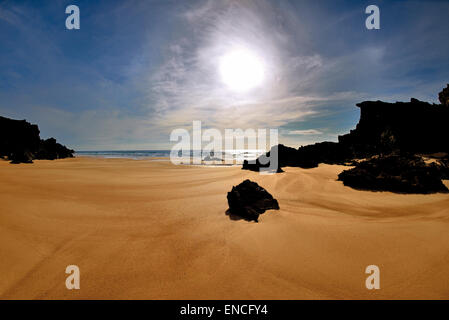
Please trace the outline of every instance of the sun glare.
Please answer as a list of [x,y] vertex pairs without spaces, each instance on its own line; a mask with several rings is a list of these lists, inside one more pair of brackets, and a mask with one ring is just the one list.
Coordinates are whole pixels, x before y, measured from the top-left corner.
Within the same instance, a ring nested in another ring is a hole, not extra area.
[[241,92],[247,91],[260,85],[264,78],[264,68],[261,59],[250,51],[246,50],[236,50],[225,55],[221,58],[219,67],[222,80],[224,84],[234,91]]

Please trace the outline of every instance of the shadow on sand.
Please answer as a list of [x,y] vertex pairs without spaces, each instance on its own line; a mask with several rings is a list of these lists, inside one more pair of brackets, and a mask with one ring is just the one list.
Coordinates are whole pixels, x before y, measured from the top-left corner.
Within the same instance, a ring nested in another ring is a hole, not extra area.
[[[236,221],[240,220],[244,220],[248,222],[252,222],[255,220],[248,219],[232,213],[229,208],[228,208],[225,213],[229,218],[231,220]],[[254,221],[257,222],[259,221]]]

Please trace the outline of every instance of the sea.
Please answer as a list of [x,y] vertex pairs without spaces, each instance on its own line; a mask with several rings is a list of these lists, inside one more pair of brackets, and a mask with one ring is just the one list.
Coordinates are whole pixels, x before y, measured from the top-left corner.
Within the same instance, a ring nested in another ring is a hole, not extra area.
[[[226,159],[234,159],[233,164],[236,165],[240,165],[245,160],[253,160],[266,152],[265,150],[234,150],[203,152],[193,151],[187,152],[187,159],[189,158],[192,160],[201,158],[201,165],[218,165]],[[75,156],[106,158],[119,158],[139,160],[160,161],[170,161],[171,150],[110,150],[108,151],[76,151]],[[186,154],[182,155],[180,152],[179,156],[185,159]]]
[[170,157],[170,150],[112,150],[110,151],[76,151],[74,156],[82,156],[104,158],[125,158],[139,160],[139,159],[154,158],[165,158]]

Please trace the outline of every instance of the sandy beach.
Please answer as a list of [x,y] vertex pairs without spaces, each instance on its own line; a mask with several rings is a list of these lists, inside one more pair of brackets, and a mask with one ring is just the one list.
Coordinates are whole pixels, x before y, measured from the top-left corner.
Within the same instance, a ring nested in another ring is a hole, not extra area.
[[[343,186],[336,178],[345,167],[322,165],[314,169],[285,168],[285,173],[265,176],[235,167],[216,167],[174,166],[168,161],[85,158],[76,158],[52,161],[41,160],[31,164],[12,165],[0,160],[0,299],[336,299],[447,299],[449,295],[449,194],[413,195],[358,191]],[[225,213],[228,208],[226,194],[233,187],[248,178],[257,182],[277,198],[281,209],[264,213],[258,223],[232,219]],[[81,289],[68,291],[65,286],[65,267],[73,263],[81,269]],[[372,264],[379,265],[381,273],[381,290],[365,289],[365,267]]]

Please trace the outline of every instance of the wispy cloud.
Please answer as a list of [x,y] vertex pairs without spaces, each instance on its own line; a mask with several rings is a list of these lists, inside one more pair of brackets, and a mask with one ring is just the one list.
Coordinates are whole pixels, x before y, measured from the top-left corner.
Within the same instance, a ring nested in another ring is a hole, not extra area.
[[[449,22],[446,18],[449,3],[440,1],[422,3],[384,2],[381,9],[382,30],[368,32],[364,26],[364,14],[360,4],[355,2],[321,1],[317,4],[309,1],[230,0],[160,1],[134,1],[81,2],[82,28],[78,31],[70,32],[64,29],[64,2],[43,3],[4,1],[0,4],[0,113],[39,122],[44,135],[53,135],[75,148],[105,149],[170,148],[169,135],[174,128],[191,128],[192,120],[202,120],[203,127],[226,128],[280,128],[280,142],[296,145],[327,139],[336,139],[336,134],[353,128],[358,118],[357,102],[374,99],[406,100],[412,97],[436,102],[436,94],[449,77]],[[265,62],[265,77],[262,85],[243,93],[234,92],[222,83],[219,72],[220,57],[241,46],[255,52]]]
[[23,22],[23,12],[20,7],[19,7],[15,5],[8,5],[8,2],[3,2],[5,3],[0,4],[0,20],[6,21],[8,23],[16,27],[19,27]]
[[[304,118],[314,113],[313,108],[314,102],[323,99],[310,96],[298,96],[298,88],[324,64],[319,54],[301,55],[289,51],[288,44],[294,39],[276,21],[284,18],[273,16],[272,12],[277,10],[271,3],[263,1],[247,1],[243,2],[229,1],[206,1],[185,11],[181,17],[185,19],[186,31],[169,48],[166,60],[148,82],[150,88],[149,99],[157,111],[158,122],[168,127],[179,126],[195,120],[203,120],[209,125],[219,128],[232,127],[278,127],[290,121]],[[247,48],[261,55],[266,65],[266,79],[262,86],[244,94],[235,93],[224,86],[218,74],[220,57],[231,51],[242,47]],[[193,39],[183,38],[192,31]],[[278,16],[283,14],[278,9]]]
[[306,130],[293,130],[288,132],[289,135],[320,135],[324,133],[318,130],[312,129],[308,129]]

